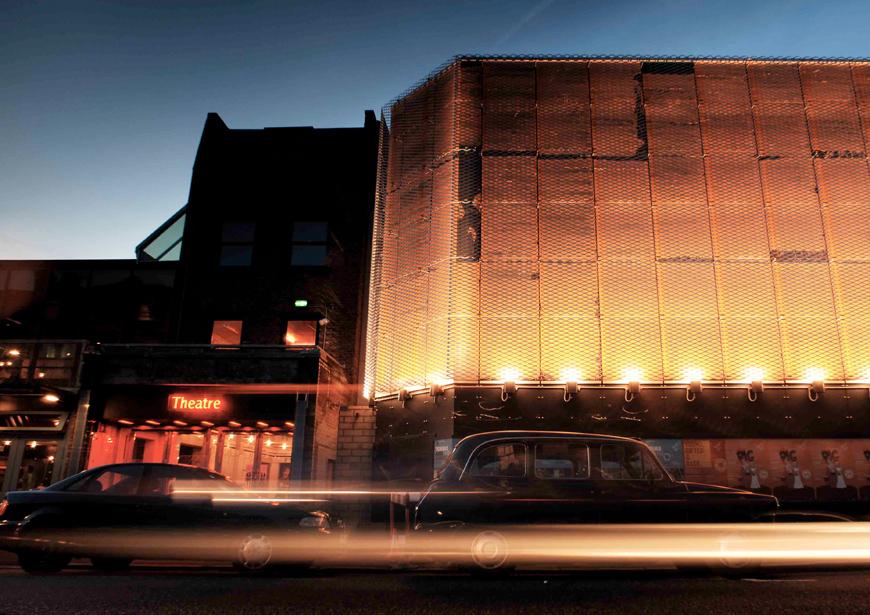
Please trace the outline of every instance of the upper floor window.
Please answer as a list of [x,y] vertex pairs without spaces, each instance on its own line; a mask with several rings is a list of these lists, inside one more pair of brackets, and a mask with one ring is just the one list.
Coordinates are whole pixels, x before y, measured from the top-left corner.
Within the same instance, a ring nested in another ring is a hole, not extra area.
[[323,266],[327,264],[328,249],[327,251],[328,227],[326,222],[307,221],[303,222],[293,222],[291,264],[295,266]]
[[285,336],[285,345],[290,346],[315,346],[317,334],[317,321],[306,321],[300,320],[298,321],[288,321]]
[[239,345],[241,341],[242,321],[238,320],[218,320],[213,323],[211,339],[211,345]]
[[255,234],[255,222],[225,222],[222,227],[220,261],[220,266],[250,266],[252,262],[254,238]]

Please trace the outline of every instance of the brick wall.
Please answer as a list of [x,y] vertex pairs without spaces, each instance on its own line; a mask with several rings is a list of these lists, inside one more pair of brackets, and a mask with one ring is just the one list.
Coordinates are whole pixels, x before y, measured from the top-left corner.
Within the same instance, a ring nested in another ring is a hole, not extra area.
[[[367,406],[343,406],[339,411],[338,444],[335,473],[335,483],[343,488],[354,485],[367,485],[371,482],[372,466],[372,454],[375,432],[375,409]],[[336,512],[348,523],[352,525],[369,522],[371,514],[371,506],[368,500],[358,500],[354,501],[345,501],[336,507]]]

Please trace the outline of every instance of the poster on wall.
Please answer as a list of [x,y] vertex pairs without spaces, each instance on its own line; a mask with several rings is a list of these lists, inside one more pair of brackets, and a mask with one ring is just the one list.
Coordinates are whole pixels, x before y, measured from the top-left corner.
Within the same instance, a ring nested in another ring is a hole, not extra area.
[[683,440],[684,454],[685,479],[689,481],[724,485],[728,484],[726,455],[724,440]]
[[683,449],[683,441],[679,439],[650,439],[645,441],[648,446],[653,450],[661,463],[676,480],[683,480],[685,472]]
[[731,486],[764,493],[770,493],[789,500],[841,500],[870,499],[870,440],[820,439],[730,439],[726,440],[684,440],[686,480]]

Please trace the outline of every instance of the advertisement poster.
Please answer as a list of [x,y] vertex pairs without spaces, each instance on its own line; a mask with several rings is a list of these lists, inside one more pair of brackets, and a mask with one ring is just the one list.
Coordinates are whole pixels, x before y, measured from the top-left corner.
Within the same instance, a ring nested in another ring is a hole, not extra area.
[[683,450],[683,441],[679,439],[651,439],[645,441],[655,453],[658,458],[672,476],[677,480],[683,480],[685,472]]
[[727,465],[725,449],[725,440],[688,440],[683,440],[685,475],[685,480],[704,483],[728,485]]
[[683,440],[686,480],[731,486],[764,493],[771,493],[785,499],[851,500],[861,498],[870,498],[870,440],[822,439],[730,439],[726,440]]

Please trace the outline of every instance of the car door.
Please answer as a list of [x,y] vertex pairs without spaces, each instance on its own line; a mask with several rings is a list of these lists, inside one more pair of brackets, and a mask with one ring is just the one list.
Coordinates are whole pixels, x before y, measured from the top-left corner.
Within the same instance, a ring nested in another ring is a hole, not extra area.
[[140,522],[136,499],[144,467],[137,464],[121,464],[98,469],[69,484],[63,491],[64,497],[54,505],[60,508],[70,527],[91,528],[122,528],[136,525]]
[[521,442],[499,441],[483,445],[471,455],[462,477],[462,487],[470,493],[464,495],[461,501],[453,499],[455,505],[463,510],[452,510],[449,514],[467,523],[524,523],[533,518],[533,506],[530,500],[529,463],[528,446]]
[[127,542],[126,534],[141,523],[136,495],[142,475],[142,466],[138,464],[120,464],[97,469],[84,475],[53,494],[51,505],[52,513],[47,516],[53,519],[54,531],[60,532],[59,538],[71,545],[77,545],[82,554],[117,555],[125,550]]
[[600,512],[600,522],[605,523],[678,523],[687,521],[687,491],[684,486],[673,481],[663,469],[651,451],[637,443],[626,441],[603,442],[598,446],[597,465],[594,469]]
[[536,503],[534,514],[537,521],[560,524],[594,523],[600,519],[600,508],[598,496],[598,487],[591,478],[590,449],[587,442],[577,439],[551,439],[547,438],[528,442],[533,448],[534,462],[531,480],[533,496]]

